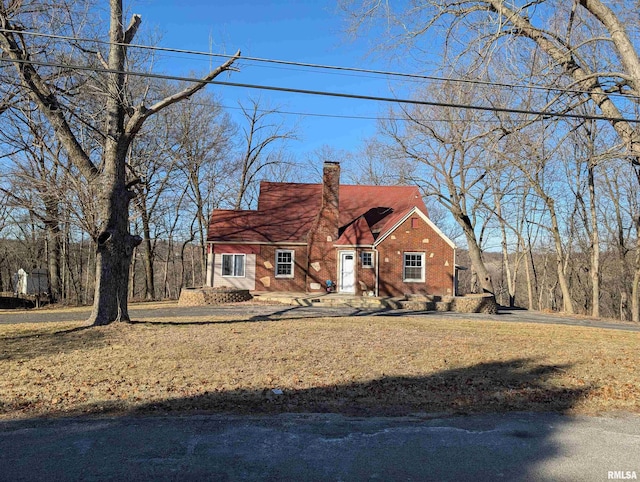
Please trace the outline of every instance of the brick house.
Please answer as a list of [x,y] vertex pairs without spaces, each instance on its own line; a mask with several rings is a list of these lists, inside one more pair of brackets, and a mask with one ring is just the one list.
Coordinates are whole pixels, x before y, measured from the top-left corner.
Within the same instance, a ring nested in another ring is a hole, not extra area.
[[338,292],[360,295],[393,296],[408,294],[454,295],[455,245],[428,218],[426,208],[418,189],[410,186],[369,186],[339,185],[340,167],[338,163],[324,162],[323,184],[261,182],[257,210],[213,210],[208,231],[207,285],[216,287],[227,286],[259,291],[324,292],[329,279]]

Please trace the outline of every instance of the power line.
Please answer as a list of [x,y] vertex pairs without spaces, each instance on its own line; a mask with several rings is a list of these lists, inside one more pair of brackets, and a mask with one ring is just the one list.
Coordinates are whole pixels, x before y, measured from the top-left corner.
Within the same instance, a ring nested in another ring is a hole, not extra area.
[[[254,57],[242,57],[242,60],[247,61],[309,68],[370,74],[414,79],[419,80],[429,80],[441,82],[451,82],[519,89],[526,89],[578,94],[590,94],[590,91],[543,86],[532,84],[526,84],[522,85],[479,80],[432,76],[427,75],[369,69],[292,61]],[[21,30],[19,33],[35,36],[78,42],[89,42],[107,45],[119,45],[134,48],[191,55],[225,58],[229,60],[233,55],[167,47],[152,46],[141,44],[128,44],[95,39]],[[611,92],[606,95],[640,100],[640,96],[618,92]],[[15,33],[16,30],[0,28],[0,32]]]
[[[265,113],[274,113],[284,115],[289,115],[305,117],[315,117],[340,119],[363,120],[375,120],[398,121],[410,121],[406,118],[386,116],[378,116],[373,114],[367,115],[353,115],[327,114],[311,112],[306,112],[288,111],[277,109],[257,109],[258,112]],[[222,104],[218,107],[229,110],[242,110],[242,107],[231,106]],[[205,107],[214,107],[214,104],[203,102],[195,102],[192,104]],[[430,118],[428,122],[451,122],[451,119],[440,119]],[[482,121],[486,123],[499,123],[500,121],[496,119],[488,119]],[[471,120],[459,119],[455,122],[474,122]]]
[[609,121],[610,122],[618,122],[639,123],[640,119],[636,119],[621,117],[608,117],[596,115],[580,114],[512,108],[491,107],[476,105],[414,100],[398,98],[324,91],[242,83],[211,80],[205,81],[196,78],[131,71],[125,71],[89,66],[84,66],[32,60],[14,60],[0,57],[0,60],[9,63],[18,63],[45,66],[46,67],[61,68],[111,74],[121,74],[146,78],[153,78],[186,82],[204,83],[214,85],[283,92],[299,94],[360,100],[410,105],[418,105],[453,108],[482,111],[541,116],[546,119],[551,117]]

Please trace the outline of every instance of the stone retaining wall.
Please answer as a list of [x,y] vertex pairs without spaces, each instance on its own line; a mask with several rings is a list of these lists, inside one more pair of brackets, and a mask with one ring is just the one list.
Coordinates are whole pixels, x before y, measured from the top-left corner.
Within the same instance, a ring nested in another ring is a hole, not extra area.
[[185,288],[181,290],[178,305],[185,306],[199,306],[250,301],[252,297],[248,290],[211,288]]
[[424,297],[410,296],[408,300],[399,302],[403,309],[414,310],[437,311],[445,312],[450,311],[461,313],[474,313],[497,314],[497,304],[494,296],[490,294],[481,294],[479,295],[469,295],[457,297]]

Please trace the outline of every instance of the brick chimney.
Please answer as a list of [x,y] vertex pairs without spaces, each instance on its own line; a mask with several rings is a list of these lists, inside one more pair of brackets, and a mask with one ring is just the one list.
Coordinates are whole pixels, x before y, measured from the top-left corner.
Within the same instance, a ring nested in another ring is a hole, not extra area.
[[339,162],[325,162],[323,168],[322,197],[320,207],[316,221],[309,233],[308,242],[308,250],[307,291],[323,291],[327,279],[336,282],[336,251],[334,245],[338,238],[339,220],[339,201],[340,167]]
[[332,237],[333,241],[337,241],[339,224],[339,195],[340,173],[340,164],[336,162],[325,161],[323,167],[322,202],[319,217],[319,225],[327,231],[327,235]]

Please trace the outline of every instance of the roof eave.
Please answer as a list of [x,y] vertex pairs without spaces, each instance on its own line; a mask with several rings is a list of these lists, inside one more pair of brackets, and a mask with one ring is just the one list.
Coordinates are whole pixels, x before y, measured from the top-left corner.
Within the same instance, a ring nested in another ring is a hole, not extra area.
[[249,241],[227,240],[216,240],[208,239],[207,242],[213,244],[228,244],[251,245],[282,245],[305,246],[309,243],[306,242],[296,241]]

